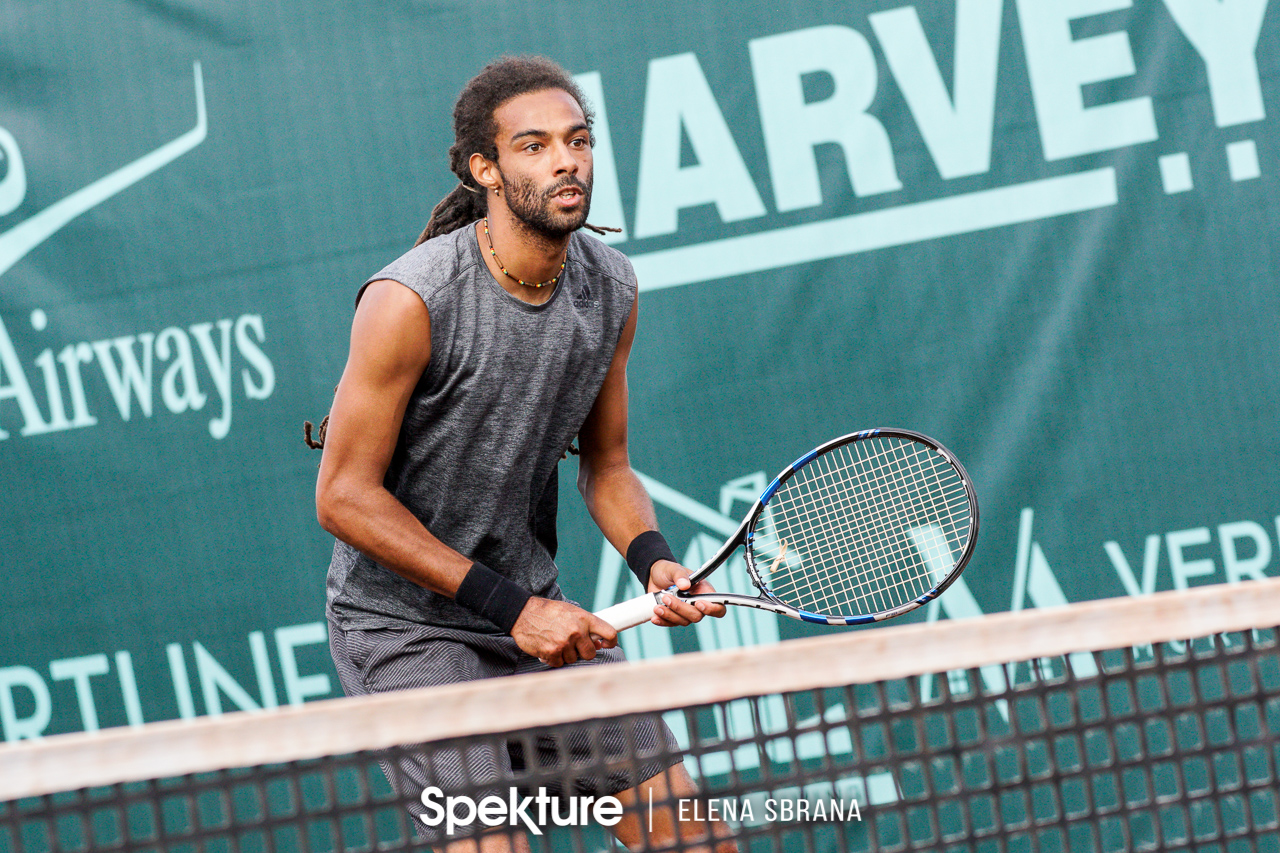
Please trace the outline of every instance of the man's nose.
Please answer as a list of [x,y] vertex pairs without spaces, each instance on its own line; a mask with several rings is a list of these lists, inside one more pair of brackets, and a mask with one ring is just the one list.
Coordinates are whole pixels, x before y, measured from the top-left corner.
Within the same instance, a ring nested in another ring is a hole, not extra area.
[[564,174],[576,174],[579,168],[577,158],[573,156],[573,153],[567,145],[563,144],[557,144],[554,149],[556,155],[555,166],[555,172],[557,175]]

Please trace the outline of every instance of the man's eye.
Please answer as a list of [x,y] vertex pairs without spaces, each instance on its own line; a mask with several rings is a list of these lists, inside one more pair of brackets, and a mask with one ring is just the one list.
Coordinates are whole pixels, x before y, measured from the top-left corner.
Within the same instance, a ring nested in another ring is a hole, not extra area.
[[540,151],[543,146],[539,143],[530,143],[525,149],[532,152]]

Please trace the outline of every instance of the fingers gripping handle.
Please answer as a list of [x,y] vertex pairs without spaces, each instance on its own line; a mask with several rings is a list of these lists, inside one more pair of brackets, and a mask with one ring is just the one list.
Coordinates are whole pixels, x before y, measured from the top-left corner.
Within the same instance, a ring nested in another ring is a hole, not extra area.
[[653,618],[654,607],[658,604],[658,593],[645,593],[640,596],[617,604],[598,612],[595,615],[608,623],[617,630],[621,631],[647,622]]

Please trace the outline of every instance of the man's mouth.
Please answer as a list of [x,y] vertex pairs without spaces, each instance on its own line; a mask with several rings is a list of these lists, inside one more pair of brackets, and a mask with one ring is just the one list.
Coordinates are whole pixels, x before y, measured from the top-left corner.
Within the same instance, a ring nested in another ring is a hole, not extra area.
[[584,193],[580,187],[573,185],[569,185],[559,189],[553,193],[552,198],[559,203],[566,206],[570,206],[575,204],[583,197]]

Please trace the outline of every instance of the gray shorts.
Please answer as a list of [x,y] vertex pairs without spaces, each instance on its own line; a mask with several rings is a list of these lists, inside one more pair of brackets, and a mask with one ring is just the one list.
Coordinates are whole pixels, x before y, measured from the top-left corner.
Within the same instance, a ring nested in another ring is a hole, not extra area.
[[[410,802],[417,832],[430,844],[446,840],[442,828],[428,827],[416,818],[422,807],[412,808],[427,785],[477,799],[492,793],[506,800],[513,788],[534,793],[539,786],[558,796],[607,796],[634,787],[682,760],[673,735],[658,715],[644,715],[613,723],[592,723],[577,727],[557,727],[545,734],[507,739],[499,735],[469,741],[419,746],[382,762],[383,769],[398,794]],[[549,667],[522,652],[510,636],[484,634],[405,622],[394,627],[344,628],[330,619],[330,647],[339,678],[347,695],[362,695],[543,671]],[[625,661],[621,648],[600,650],[593,661],[581,661],[570,666],[591,666]],[[477,824],[455,833],[449,840],[480,832],[484,826]]]

